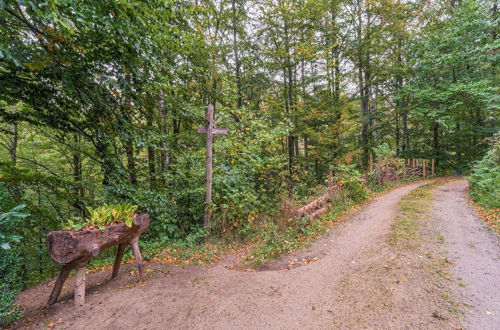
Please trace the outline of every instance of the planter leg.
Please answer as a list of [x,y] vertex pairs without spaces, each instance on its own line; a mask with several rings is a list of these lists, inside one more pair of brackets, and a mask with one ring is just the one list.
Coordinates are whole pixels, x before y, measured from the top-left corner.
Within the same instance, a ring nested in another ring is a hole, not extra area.
[[131,244],[136,262],[137,265],[139,270],[140,278],[141,282],[144,278],[143,262],[142,258],[138,244],[138,241],[136,240],[132,240],[130,244]]
[[61,292],[63,286],[73,266],[69,265],[64,265],[61,270],[54,286],[48,301],[48,305],[52,305],[56,303],[59,296]]
[[118,245],[118,247],[112,274],[112,279],[117,277],[120,269],[121,264],[125,250],[126,246],[126,244],[124,243]]
[[85,272],[86,268],[85,268],[88,262],[88,259],[82,261],[76,265],[75,291],[74,295],[74,299],[75,307],[79,308],[84,306],[85,302]]

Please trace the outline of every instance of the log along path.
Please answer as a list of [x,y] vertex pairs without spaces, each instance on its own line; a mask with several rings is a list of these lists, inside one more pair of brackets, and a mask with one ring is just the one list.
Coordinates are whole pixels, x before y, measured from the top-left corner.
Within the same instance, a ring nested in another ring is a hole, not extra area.
[[[33,311],[18,327],[37,328],[48,327],[75,329],[377,329],[500,329],[500,269],[498,236],[479,220],[466,202],[466,180],[455,180],[434,188],[428,209],[418,222],[418,239],[410,239],[404,244],[391,244],[401,199],[423,183],[418,183],[400,187],[374,199],[346,221],[330,229],[329,233],[319,239],[307,249],[281,258],[263,267],[262,271],[244,272],[226,269],[235,260],[234,256],[207,267],[193,266],[184,267],[165,265],[155,267],[150,279],[139,285],[134,285],[135,277],[124,272],[115,280],[106,282],[111,270],[90,274],[87,304],[82,310],[75,310],[71,301],[71,284],[63,290],[62,301],[47,309],[37,309],[44,303],[50,292],[50,285],[44,285],[24,291],[18,301]],[[317,260],[292,269],[286,268],[294,259]]]

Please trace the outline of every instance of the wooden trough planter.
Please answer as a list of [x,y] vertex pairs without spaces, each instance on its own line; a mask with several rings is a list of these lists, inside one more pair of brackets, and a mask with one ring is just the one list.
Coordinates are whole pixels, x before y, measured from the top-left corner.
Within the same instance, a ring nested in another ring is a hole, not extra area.
[[50,257],[63,266],[60,272],[48,301],[49,306],[56,303],[64,283],[72,269],[76,269],[74,298],[75,306],[79,307],[84,305],[85,301],[85,268],[91,258],[99,255],[99,253],[113,246],[118,245],[118,248],[111,278],[115,278],[118,274],[126,246],[131,245],[139,269],[140,279],[143,280],[144,274],[143,263],[138,243],[139,237],[148,229],[150,218],[148,214],[142,214],[136,216],[131,227],[127,227],[125,223],[121,223],[106,227],[103,232],[99,229],[85,230],[77,232],[73,231],[53,231],[48,233],[47,238],[48,249]]

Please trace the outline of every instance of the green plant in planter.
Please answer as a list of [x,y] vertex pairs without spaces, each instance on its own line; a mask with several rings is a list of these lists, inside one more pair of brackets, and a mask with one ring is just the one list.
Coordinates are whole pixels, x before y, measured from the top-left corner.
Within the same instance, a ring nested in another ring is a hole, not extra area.
[[127,227],[131,227],[135,216],[135,212],[138,206],[127,203],[121,204],[107,204],[95,208],[87,207],[87,211],[89,215],[87,218],[75,217],[70,218],[63,227],[66,230],[70,230],[79,231],[85,228],[89,228],[96,227],[103,231],[105,230],[105,227],[114,223],[124,222]]
[[134,205],[127,203],[122,203],[124,204],[112,205],[113,207],[111,211],[112,216],[114,220],[112,221],[124,221],[127,227],[131,227],[134,219],[135,213],[138,207]]

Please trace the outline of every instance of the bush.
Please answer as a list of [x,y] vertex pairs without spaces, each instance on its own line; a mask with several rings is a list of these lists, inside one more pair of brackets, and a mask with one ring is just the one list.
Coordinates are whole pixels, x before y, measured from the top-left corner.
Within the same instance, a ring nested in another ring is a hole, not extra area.
[[4,186],[0,184],[0,280],[0,327],[6,327],[21,316],[21,311],[14,304],[16,298],[22,287],[22,285],[19,273],[21,266],[20,260],[21,260],[19,249],[15,244],[19,241],[21,237],[17,235],[18,222],[20,218],[26,217],[26,214],[18,212],[25,206],[23,205],[12,207],[12,200],[8,194]]
[[474,165],[471,176],[469,178],[470,187],[471,187],[470,195],[473,200],[482,206],[488,209],[500,208],[500,134],[496,134],[492,147],[479,162]]
[[362,202],[367,199],[369,195],[367,190],[364,184],[361,173],[356,169],[355,165],[341,165],[336,168],[336,173],[342,173],[340,178],[340,174],[337,174],[335,178],[341,185],[343,190],[345,190],[347,197],[354,203],[358,203]]

